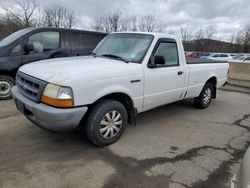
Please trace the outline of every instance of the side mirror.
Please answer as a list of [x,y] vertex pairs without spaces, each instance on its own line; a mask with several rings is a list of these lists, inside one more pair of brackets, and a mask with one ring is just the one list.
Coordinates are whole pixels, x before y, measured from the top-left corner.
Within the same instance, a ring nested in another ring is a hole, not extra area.
[[159,56],[155,55],[157,56],[152,56],[150,59],[148,66],[148,68],[155,68],[157,64],[158,65],[164,65],[165,63],[165,58],[163,56]]
[[164,56],[154,56],[154,64],[157,65],[164,65],[165,64],[165,60]]
[[25,43],[24,48],[25,53],[31,53],[29,52],[34,51],[34,45],[32,44],[26,44]]

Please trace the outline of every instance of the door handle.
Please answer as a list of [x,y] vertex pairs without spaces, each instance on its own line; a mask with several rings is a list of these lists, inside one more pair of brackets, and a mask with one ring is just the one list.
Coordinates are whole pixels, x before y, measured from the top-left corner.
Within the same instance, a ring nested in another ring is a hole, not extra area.
[[177,75],[181,75],[185,72],[183,71],[179,71],[178,70]]

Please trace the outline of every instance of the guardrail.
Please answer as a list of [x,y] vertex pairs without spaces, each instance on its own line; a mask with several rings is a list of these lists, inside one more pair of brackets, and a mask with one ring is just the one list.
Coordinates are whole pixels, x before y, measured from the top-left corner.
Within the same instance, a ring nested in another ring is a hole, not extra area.
[[228,78],[229,78],[228,81],[229,84],[239,86],[250,88],[250,63],[243,63],[231,62],[229,63],[230,67]]

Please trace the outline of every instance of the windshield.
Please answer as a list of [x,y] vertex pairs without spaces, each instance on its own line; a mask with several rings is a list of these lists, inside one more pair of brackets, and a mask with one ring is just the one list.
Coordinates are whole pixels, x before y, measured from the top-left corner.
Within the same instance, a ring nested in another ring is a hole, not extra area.
[[141,63],[153,39],[152,35],[141,34],[129,33],[115,33],[107,36],[96,48],[93,52],[96,56],[119,57],[124,60],[130,62]]
[[17,39],[21,36],[29,32],[31,29],[23,29],[21,30],[20,30],[8,36],[2,40],[0,42],[0,47],[8,45]]

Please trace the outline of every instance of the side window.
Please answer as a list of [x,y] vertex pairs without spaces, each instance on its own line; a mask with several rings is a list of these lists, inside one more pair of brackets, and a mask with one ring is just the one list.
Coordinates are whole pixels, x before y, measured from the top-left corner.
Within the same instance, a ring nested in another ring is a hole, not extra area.
[[179,65],[178,59],[178,55],[177,44],[174,42],[164,42],[160,43],[156,51],[155,52],[154,56],[163,56],[165,61],[165,65],[156,65],[159,66],[175,66]]
[[28,44],[33,44],[34,48],[34,51],[30,53],[40,53],[56,49],[59,47],[60,39],[60,37],[59,32],[41,32],[33,35],[28,38]]
[[12,49],[9,55],[12,56],[17,56],[21,55],[21,44],[19,44],[14,47]]
[[246,58],[245,60],[249,61],[250,59],[250,57]]
[[221,57],[220,54],[215,54],[214,57]]

